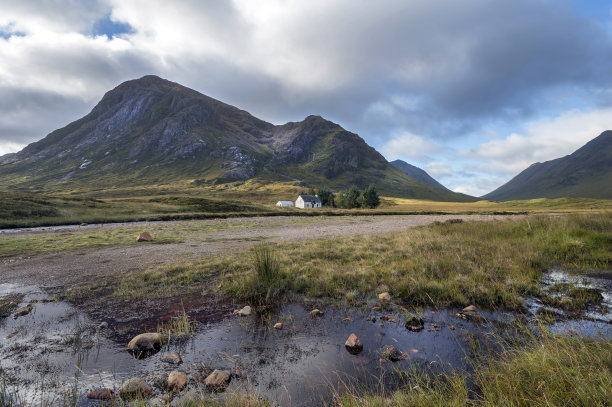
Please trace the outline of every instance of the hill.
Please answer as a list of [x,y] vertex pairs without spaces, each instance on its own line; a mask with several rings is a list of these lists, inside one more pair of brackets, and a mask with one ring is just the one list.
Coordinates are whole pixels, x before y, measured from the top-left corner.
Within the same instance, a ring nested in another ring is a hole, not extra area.
[[483,199],[501,201],[531,199],[538,198],[559,198],[566,197],[608,199],[612,199],[612,131],[607,130],[570,155],[542,163],[535,163],[520,173],[511,180],[497,189],[483,196]]
[[363,188],[373,182],[384,195],[448,201],[468,201],[474,198],[433,187],[407,175],[390,164],[360,137],[319,116],[309,116],[304,121],[277,125],[265,122],[244,111],[176,83],[152,75],[138,79],[125,82],[108,92],[89,114],[33,143],[14,155],[3,157],[0,163],[0,188],[25,191],[59,191],[71,189],[100,189],[155,185],[212,185],[227,184],[229,188],[248,180],[257,180],[264,184],[290,182],[296,185],[344,189],[353,184]]
[[389,163],[399,169],[411,177],[429,185],[440,189],[447,190],[447,188],[445,187],[428,174],[427,172],[420,168],[406,162],[402,160],[396,160]]

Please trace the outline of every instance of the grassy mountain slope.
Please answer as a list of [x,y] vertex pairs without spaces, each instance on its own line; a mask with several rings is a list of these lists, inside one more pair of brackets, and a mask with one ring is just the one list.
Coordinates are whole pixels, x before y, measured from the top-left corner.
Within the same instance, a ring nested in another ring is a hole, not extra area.
[[427,172],[420,168],[398,159],[394,161],[390,162],[390,164],[399,169],[411,177],[417,180],[427,184],[434,187],[446,190],[447,188],[445,187],[428,174]]
[[363,188],[370,184],[376,184],[380,192],[387,195],[449,201],[469,201],[475,198],[432,187],[409,176],[392,166],[360,137],[318,116],[309,116],[303,121],[276,126],[256,118],[244,111],[177,84],[151,75],[121,84],[107,93],[88,115],[50,134],[13,155],[3,157],[0,161],[0,188],[24,191],[51,191],[112,189],[151,185],[200,186],[227,184],[229,189],[242,182],[256,180],[262,183],[292,182],[296,185],[343,189],[353,184]]
[[485,199],[503,201],[524,199],[574,197],[604,199],[612,199],[612,131],[606,131],[570,155],[542,163],[535,163],[496,190],[482,197]]

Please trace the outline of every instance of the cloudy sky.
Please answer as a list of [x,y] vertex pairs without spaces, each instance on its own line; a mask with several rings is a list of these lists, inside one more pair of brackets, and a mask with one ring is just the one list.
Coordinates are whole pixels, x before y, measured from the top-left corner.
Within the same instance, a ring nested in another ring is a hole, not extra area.
[[612,129],[612,3],[608,0],[256,0],[0,0],[0,155],[16,151],[89,112],[103,94],[123,81],[154,73],[241,108],[265,120],[278,124],[318,114],[361,136],[390,160],[401,159],[423,168],[452,190],[481,195],[499,186],[532,163],[567,155],[606,129]]

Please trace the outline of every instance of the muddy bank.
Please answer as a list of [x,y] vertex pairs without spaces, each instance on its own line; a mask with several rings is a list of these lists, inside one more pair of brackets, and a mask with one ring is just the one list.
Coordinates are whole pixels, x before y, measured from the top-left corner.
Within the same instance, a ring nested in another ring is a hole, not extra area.
[[[49,292],[38,287],[1,284],[0,297],[21,295],[19,307],[33,305],[31,312],[17,318],[10,317],[0,320],[0,365],[10,385],[4,392],[27,405],[56,404],[75,399],[78,405],[96,405],[85,397],[88,392],[102,388],[113,389],[117,395],[120,386],[131,377],[139,377],[152,386],[151,400],[158,400],[166,394],[165,384],[171,370],[179,370],[187,375],[187,387],[177,397],[191,390],[214,398],[237,392],[245,392],[263,397],[281,405],[308,406],[328,403],[346,387],[388,391],[401,386],[403,373],[412,369],[431,372],[451,371],[470,372],[475,355],[483,355],[476,349],[495,349],[495,337],[513,330],[513,321],[519,318],[524,321],[535,320],[537,309],[526,317],[515,313],[477,310],[474,314],[454,309],[422,309],[414,316],[396,305],[381,306],[376,301],[359,308],[325,306],[316,302],[283,305],[271,312],[261,313],[254,307],[252,315],[241,317],[232,312],[232,304],[215,310],[189,302],[183,304],[194,324],[194,333],[181,341],[172,339],[157,352],[144,359],[136,359],[125,349],[132,332],[155,330],[157,324],[173,316],[174,308],[143,321],[114,319],[111,314],[104,320],[94,320],[66,302],[58,301]],[[557,332],[587,335],[612,339],[612,324],[601,320],[573,319],[555,321],[551,328]],[[232,376],[227,389],[219,393],[208,393],[203,381],[215,369],[231,371]],[[347,349],[345,344],[350,334],[356,334],[363,345],[357,351]],[[162,357],[175,352],[183,359],[180,366],[164,362]],[[397,355],[391,358],[390,345],[396,350]],[[322,313],[310,313],[316,306]],[[273,328],[276,323],[282,323],[282,329]]]

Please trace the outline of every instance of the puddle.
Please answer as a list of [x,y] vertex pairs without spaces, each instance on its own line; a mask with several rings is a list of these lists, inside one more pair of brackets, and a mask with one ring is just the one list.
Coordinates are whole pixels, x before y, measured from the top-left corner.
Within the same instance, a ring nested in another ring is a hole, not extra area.
[[[554,297],[562,296],[554,292],[551,288],[563,284],[569,284],[577,288],[595,289],[601,294],[602,298],[601,304],[594,306],[590,305],[578,318],[573,318],[555,322],[551,326],[552,332],[562,332],[571,329],[582,335],[598,336],[603,330],[608,336],[612,327],[612,276],[605,273],[598,273],[579,275],[574,275],[558,269],[554,269],[543,274],[542,279],[542,288],[544,292]],[[567,313],[561,309],[545,305],[538,298],[528,298],[526,305],[529,312],[535,314],[540,310],[546,310],[562,316],[569,317]]]
[[[73,395],[78,406],[100,405],[86,399],[87,392],[105,387],[118,390],[122,382],[137,375],[153,386],[153,399],[163,393],[159,383],[166,380],[170,371],[177,369],[194,376],[202,376],[202,366],[212,369],[242,370],[243,377],[233,377],[226,392],[243,391],[266,398],[280,405],[303,406],[322,405],[331,401],[335,391],[346,385],[379,389],[381,385],[390,390],[397,386],[397,370],[420,369],[469,371],[470,343],[476,338],[485,343],[490,332],[498,332],[516,315],[502,312],[481,312],[488,322],[482,325],[458,318],[453,310],[423,310],[425,326],[421,332],[412,332],[404,327],[406,316],[395,312],[375,312],[353,309],[327,308],[322,316],[312,317],[308,309],[296,304],[286,304],[266,318],[229,315],[220,321],[199,324],[193,337],[182,343],[172,343],[151,357],[139,360],[133,358],[126,350],[126,341],[113,333],[113,329],[103,329],[65,302],[44,302],[50,296],[36,287],[0,284],[0,297],[17,292],[24,295],[21,306],[38,299],[29,315],[15,319],[11,317],[0,319],[0,365],[9,379],[15,378],[20,381],[6,389],[6,393],[26,405],[61,405]],[[611,325],[590,321],[563,321],[555,328],[561,330],[569,328],[577,330],[584,324],[595,324],[587,329],[599,329],[599,334],[612,339]],[[395,362],[381,360],[380,350],[383,345],[392,345],[407,355],[406,359]],[[363,341],[363,352],[350,354],[343,344],[352,332]],[[178,367],[162,362],[161,357],[172,352],[179,352],[184,363]],[[380,320],[383,315],[391,315],[397,322]],[[282,331],[271,327],[277,322],[283,322]],[[190,381],[190,388],[199,388],[194,382]],[[369,317],[376,317],[376,322],[368,321]]]

